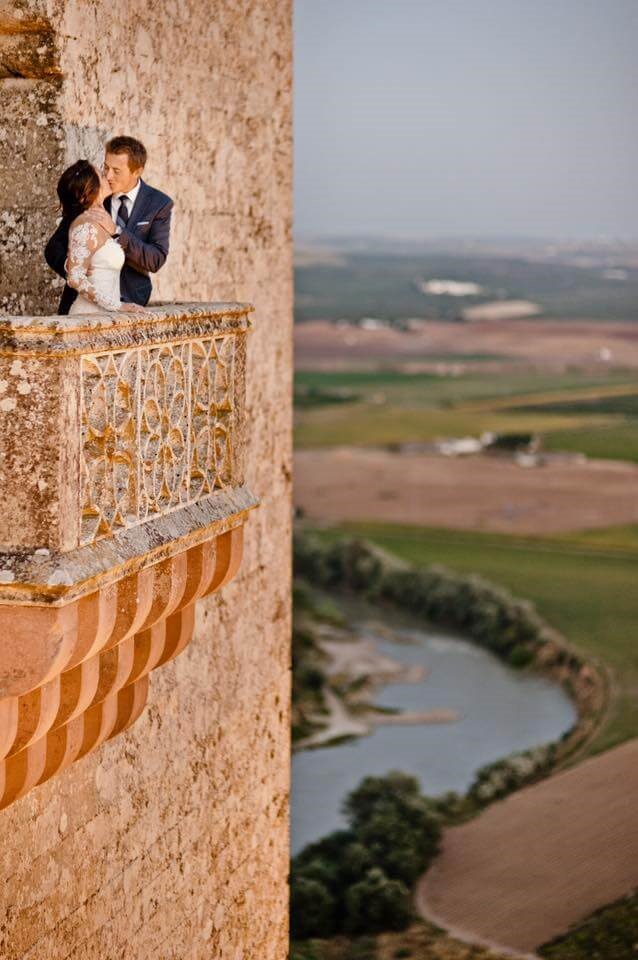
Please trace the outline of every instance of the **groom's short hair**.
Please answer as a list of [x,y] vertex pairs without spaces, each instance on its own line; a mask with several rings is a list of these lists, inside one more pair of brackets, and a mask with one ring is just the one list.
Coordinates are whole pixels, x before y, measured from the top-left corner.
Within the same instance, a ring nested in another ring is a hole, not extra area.
[[105,146],[105,151],[114,154],[127,154],[129,163],[129,168],[132,170],[145,167],[147,159],[147,151],[143,144],[138,140],[129,136],[116,136],[108,141]]

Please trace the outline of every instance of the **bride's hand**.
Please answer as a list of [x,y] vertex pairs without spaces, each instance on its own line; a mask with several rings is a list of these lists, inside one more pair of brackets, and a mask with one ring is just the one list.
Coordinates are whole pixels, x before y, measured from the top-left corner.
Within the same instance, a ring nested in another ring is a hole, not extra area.
[[119,310],[120,312],[135,313],[140,313],[145,312],[145,308],[142,306],[134,303],[124,302],[120,304]]

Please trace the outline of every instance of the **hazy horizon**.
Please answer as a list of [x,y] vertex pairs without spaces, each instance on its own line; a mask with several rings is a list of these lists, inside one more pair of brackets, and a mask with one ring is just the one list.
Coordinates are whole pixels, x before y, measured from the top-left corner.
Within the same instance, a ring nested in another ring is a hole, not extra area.
[[480,234],[459,232],[455,233],[417,233],[389,231],[349,231],[340,233],[330,232],[305,232],[295,231],[295,242],[327,242],[386,241],[413,243],[457,243],[464,242],[473,243],[508,242],[535,245],[550,244],[599,245],[620,245],[633,247],[638,244],[638,226],[634,235],[620,236],[584,234],[580,236],[565,234],[540,234],[484,233]]
[[298,240],[325,237],[397,237],[406,241],[473,238],[485,240],[635,241],[638,234],[638,196],[634,175],[638,158],[638,124],[629,99],[638,82],[635,42],[638,35],[638,5],[632,0],[560,0],[393,0],[295,0],[295,233]]

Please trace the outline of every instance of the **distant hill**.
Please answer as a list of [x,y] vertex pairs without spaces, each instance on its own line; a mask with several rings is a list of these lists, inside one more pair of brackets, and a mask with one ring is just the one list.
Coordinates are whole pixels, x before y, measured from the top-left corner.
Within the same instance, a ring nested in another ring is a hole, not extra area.
[[465,310],[488,302],[512,300],[529,301],[540,306],[539,316],[547,318],[629,321],[638,320],[638,249],[627,245],[550,245],[537,242],[511,241],[512,254],[505,243],[470,241],[447,241],[438,250],[434,241],[385,241],[370,239],[299,247],[295,267],[295,317],[298,322],[317,319],[359,321],[365,317],[400,324],[411,318],[459,321]]

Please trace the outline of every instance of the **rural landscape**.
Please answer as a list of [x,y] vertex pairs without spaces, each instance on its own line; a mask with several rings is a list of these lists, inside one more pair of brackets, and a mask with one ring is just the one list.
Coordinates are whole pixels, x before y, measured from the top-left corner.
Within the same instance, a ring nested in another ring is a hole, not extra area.
[[638,839],[634,799],[638,785],[638,592],[638,244],[506,240],[407,241],[380,238],[318,239],[299,245],[296,270],[295,379],[295,596],[293,716],[292,960],[494,960],[508,956],[582,960],[630,960],[638,942]]

